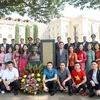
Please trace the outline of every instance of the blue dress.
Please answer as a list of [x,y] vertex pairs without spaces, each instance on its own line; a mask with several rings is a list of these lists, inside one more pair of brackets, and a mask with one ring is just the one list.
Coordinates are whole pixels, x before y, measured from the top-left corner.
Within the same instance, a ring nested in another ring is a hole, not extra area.
[[91,63],[94,59],[95,61],[95,54],[93,50],[90,50],[86,52],[87,54],[87,58],[86,65],[85,70],[86,68],[86,74],[88,74],[88,73],[91,69]]

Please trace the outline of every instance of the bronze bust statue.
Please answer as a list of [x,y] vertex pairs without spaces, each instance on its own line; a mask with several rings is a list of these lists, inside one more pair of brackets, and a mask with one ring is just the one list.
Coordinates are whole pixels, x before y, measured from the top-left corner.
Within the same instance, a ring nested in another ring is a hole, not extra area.
[[39,61],[40,61],[40,55],[36,52],[38,52],[38,47],[37,46],[33,46],[32,50],[33,48],[32,53],[30,56],[30,62]]

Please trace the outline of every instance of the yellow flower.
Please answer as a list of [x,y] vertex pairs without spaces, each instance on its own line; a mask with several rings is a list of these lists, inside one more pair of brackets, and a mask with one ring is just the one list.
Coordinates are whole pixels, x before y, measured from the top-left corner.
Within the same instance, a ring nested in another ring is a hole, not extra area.
[[23,78],[26,78],[27,76],[28,75],[24,75]]
[[40,77],[40,74],[38,72],[37,76]]
[[24,83],[25,81],[25,79],[22,79],[21,82]]
[[34,73],[32,73],[31,76],[34,77]]
[[34,95],[38,94],[36,93],[38,92],[34,92]]
[[40,82],[42,80],[39,78],[37,78],[37,81]]

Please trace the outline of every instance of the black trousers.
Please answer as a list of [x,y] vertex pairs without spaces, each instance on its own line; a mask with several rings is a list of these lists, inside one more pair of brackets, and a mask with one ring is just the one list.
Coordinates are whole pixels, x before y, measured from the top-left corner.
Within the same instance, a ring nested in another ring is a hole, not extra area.
[[20,85],[19,80],[16,80],[14,81],[8,85],[13,88],[15,92],[16,90],[16,92],[20,89]]
[[5,90],[5,87],[3,82],[0,82],[0,88],[1,90]]
[[[72,90],[72,81],[70,80],[66,82],[65,86],[68,86],[68,92],[71,92]],[[62,86],[63,86],[62,83],[63,82],[60,82]],[[64,86],[64,88],[65,88],[65,87]]]
[[49,93],[54,92],[55,92],[56,86],[56,81],[50,81],[46,83],[47,88],[48,86],[49,92]]
[[72,89],[73,92],[75,93],[80,92],[78,91],[82,88],[84,93],[85,91],[86,93],[86,84],[85,83],[83,84],[80,86],[79,86],[78,90],[77,88],[73,86]]
[[74,66],[70,66],[68,67],[70,72],[73,70],[74,70]]
[[89,87],[89,92],[92,93],[93,93],[94,88],[95,90],[99,90],[100,88],[100,84],[95,84],[95,86],[92,86],[91,82],[88,87]]

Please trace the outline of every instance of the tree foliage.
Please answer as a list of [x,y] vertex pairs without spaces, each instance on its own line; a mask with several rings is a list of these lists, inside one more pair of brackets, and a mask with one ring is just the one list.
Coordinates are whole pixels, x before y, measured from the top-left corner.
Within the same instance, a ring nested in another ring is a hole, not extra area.
[[65,4],[67,3],[74,6],[75,7],[80,7],[80,9],[82,9],[86,7],[89,8],[100,9],[100,0],[0,0],[0,15],[3,16],[10,14],[12,12],[16,12],[23,16],[26,14],[27,15],[31,18],[32,18],[36,21],[45,23],[50,22],[51,19],[53,18],[57,18],[61,16],[60,11],[63,10]]
[[15,29],[15,43],[18,44],[19,44],[20,37],[19,32],[19,26],[20,25],[16,24]]
[[84,9],[86,7],[87,8],[100,9],[100,0],[66,0],[66,1],[69,5],[73,5],[75,7],[80,7],[80,9]]
[[34,31],[33,29],[34,33],[34,44],[37,37],[38,39],[38,26],[36,25],[34,25]]
[[25,41],[27,45],[28,43],[28,39],[30,36],[30,26],[28,25],[26,25],[25,30]]
[[64,3],[65,5],[64,1],[66,0],[0,0],[0,15],[3,16],[7,14],[7,15],[11,13],[12,12],[16,12],[23,16],[26,14],[27,15],[31,18],[35,18],[33,19],[36,20],[36,21],[45,23],[49,22],[52,18],[59,17],[60,17],[60,13],[59,15],[61,9],[64,8]]

